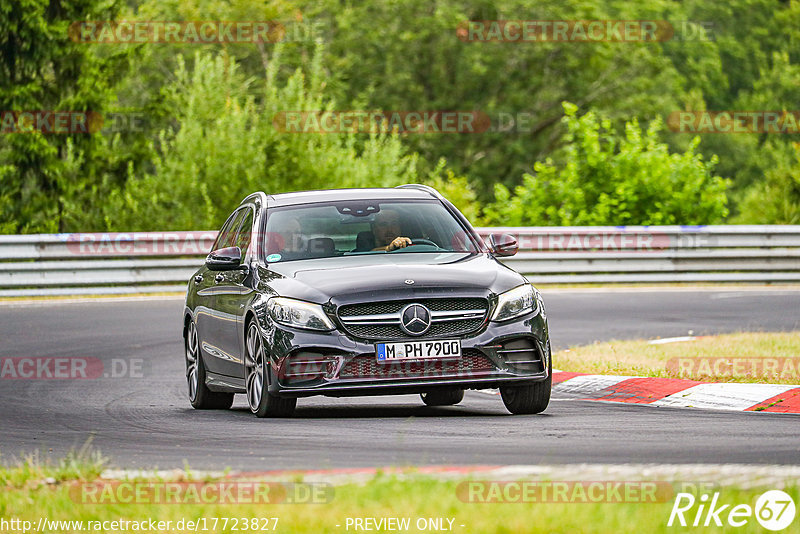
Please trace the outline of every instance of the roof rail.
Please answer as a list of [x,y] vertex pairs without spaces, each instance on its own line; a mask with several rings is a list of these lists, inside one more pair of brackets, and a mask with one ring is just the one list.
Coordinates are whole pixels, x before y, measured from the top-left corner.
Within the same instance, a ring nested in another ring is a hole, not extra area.
[[442,195],[434,188],[430,186],[422,184],[404,184],[396,186],[396,188],[416,189],[419,190],[424,191],[428,193],[434,197],[438,199],[443,199]]

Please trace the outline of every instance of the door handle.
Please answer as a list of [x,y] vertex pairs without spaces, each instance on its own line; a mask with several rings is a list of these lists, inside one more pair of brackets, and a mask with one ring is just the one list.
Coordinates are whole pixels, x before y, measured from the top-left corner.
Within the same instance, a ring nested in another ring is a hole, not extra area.
[[223,275],[222,274],[218,274],[215,276],[215,280],[217,283],[221,283],[224,279]]
[[199,284],[203,282],[203,276],[201,275],[196,275],[194,278],[195,283]]

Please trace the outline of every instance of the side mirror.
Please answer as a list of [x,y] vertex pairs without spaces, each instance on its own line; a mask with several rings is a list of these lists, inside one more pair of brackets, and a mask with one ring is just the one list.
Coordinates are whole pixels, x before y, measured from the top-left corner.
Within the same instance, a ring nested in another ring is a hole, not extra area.
[[239,247],[229,247],[212,251],[207,257],[205,263],[208,269],[214,271],[225,271],[240,269],[242,260],[241,251]]
[[489,237],[492,254],[499,257],[507,257],[515,255],[518,250],[518,245],[516,239],[510,235],[506,234],[491,234]]

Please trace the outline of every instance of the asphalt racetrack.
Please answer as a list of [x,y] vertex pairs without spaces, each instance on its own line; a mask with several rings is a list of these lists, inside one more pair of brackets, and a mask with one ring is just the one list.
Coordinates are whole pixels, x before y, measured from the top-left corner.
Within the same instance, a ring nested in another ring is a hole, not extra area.
[[[417,395],[339,399],[321,397],[301,399],[293,419],[260,420],[251,415],[239,395],[231,412],[194,411],[187,400],[180,324],[182,300],[163,298],[98,302],[0,303],[0,357],[77,356],[142,363],[138,376],[81,380],[0,379],[0,462],[37,451],[44,456],[59,456],[89,440],[119,467],[192,467],[198,469],[270,470],[436,464],[696,463],[800,464],[800,440],[796,437],[800,416],[665,408],[585,401],[556,395],[544,415],[509,416],[498,396],[470,391],[458,407],[425,408]],[[554,349],[600,340],[684,336],[739,331],[800,331],[800,289],[688,289],[668,290],[544,290]]]

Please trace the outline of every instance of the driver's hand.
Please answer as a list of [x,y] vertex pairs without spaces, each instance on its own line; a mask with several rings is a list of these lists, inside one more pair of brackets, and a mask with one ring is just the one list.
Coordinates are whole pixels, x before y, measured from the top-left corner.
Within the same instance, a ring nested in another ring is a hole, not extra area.
[[404,248],[412,244],[412,239],[405,237],[397,237],[387,246],[386,250],[391,251],[395,250],[399,248]]

